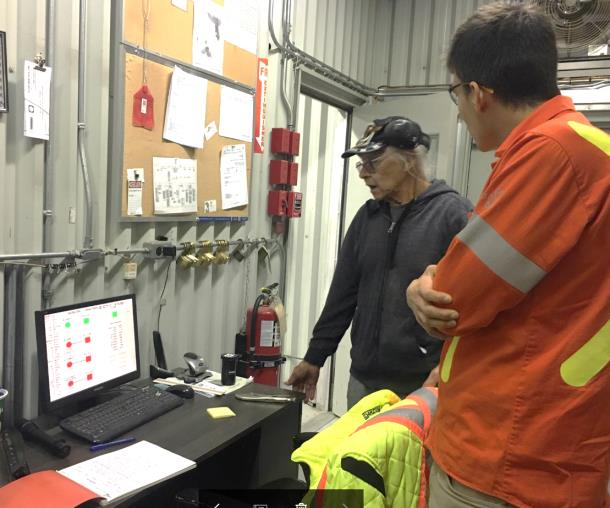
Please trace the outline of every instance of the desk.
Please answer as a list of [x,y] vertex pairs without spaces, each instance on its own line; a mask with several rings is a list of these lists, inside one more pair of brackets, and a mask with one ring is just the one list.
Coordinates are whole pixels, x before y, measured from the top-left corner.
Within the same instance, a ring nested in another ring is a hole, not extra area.
[[[292,450],[292,437],[300,431],[301,411],[301,401],[283,404],[239,401],[231,394],[220,397],[208,398],[196,394],[193,399],[187,399],[183,405],[127,433],[139,440],[147,440],[196,462],[197,468],[167,482],[150,488],[123,502],[120,506],[139,507],[170,506],[175,490],[192,487],[215,489],[252,488],[276,479],[286,477],[297,478],[297,466],[289,460]],[[64,438],[72,448],[70,455],[62,460],[47,453],[38,445],[26,442],[26,456],[32,471],[60,469],[88,459],[99,454],[115,451],[120,447],[112,447],[106,451],[93,453],[89,451],[89,443],[66,433],[58,427],[49,428],[47,420],[43,417],[36,421],[52,435]],[[214,420],[207,414],[206,408],[228,406],[236,413],[235,417]],[[269,386],[252,384],[240,389],[244,391],[262,393],[290,393]],[[5,468],[0,469],[0,485],[4,485],[8,480]]]

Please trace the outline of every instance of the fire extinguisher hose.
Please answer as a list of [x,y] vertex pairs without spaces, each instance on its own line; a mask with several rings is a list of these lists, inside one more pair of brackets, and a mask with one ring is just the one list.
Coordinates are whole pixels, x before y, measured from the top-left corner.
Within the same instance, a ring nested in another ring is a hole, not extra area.
[[256,332],[256,325],[258,310],[260,303],[266,299],[266,294],[259,294],[256,299],[252,310],[250,326],[250,341],[248,354],[255,350]]

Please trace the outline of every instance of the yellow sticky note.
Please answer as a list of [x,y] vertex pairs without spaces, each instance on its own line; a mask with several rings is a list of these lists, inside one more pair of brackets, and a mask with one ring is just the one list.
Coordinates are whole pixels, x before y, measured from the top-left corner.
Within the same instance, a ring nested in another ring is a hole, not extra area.
[[207,408],[207,411],[210,416],[215,419],[232,417],[237,415],[228,407],[216,407],[214,408]]

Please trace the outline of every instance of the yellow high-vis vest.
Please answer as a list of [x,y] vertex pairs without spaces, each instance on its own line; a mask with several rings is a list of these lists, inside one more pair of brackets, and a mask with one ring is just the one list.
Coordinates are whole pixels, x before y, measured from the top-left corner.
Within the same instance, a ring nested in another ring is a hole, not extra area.
[[437,388],[422,388],[401,400],[390,390],[381,390],[365,397],[334,424],[307,441],[292,454],[292,461],[306,463],[311,470],[310,489],[317,489],[315,506],[324,506],[324,489],[362,489],[364,494],[364,507],[377,507],[425,508],[427,477],[426,451],[423,445],[436,406]]

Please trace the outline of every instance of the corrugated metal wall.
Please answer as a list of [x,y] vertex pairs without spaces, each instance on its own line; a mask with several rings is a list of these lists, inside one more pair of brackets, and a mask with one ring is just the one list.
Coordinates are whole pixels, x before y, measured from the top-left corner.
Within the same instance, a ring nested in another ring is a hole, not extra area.
[[394,0],[294,0],[294,20],[293,39],[298,47],[334,68],[367,85],[374,86],[386,82],[388,61],[387,57],[390,45],[390,31]]
[[491,3],[491,0],[395,0],[395,10],[393,18],[392,35],[389,54],[387,55],[389,64],[389,75],[388,84],[395,86],[403,85],[418,86],[442,84],[449,84],[450,78],[445,66],[445,56],[454,30],[481,5]]

